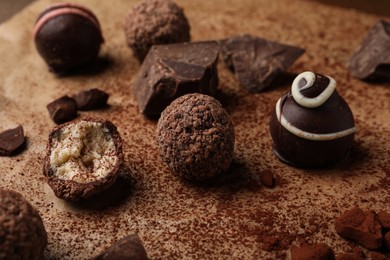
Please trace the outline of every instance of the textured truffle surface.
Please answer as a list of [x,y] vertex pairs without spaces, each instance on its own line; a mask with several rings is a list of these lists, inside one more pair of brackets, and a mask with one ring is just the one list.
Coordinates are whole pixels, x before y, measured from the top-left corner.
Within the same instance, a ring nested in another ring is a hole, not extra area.
[[188,94],[173,101],[163,112],[157,126],[157,141],[161,158],[167,163],[172,172],[187,179],[202,180],[215,176],[225,171],[229,168],[233,156],[234,144],[234,130],[228,114],[218,101],[212,97],[201,94]]
[[97,119],[83,119],[58,126],[51,131],[48,142],[44,168],[44,173],[50,186],[53,190],[57,197],[73,201],[83,198],[88,198],[106,189],[114,183],[118,175],[118,171],[123,161],[122,146],[122,140],[116,128],[110,121]]
[[116,242],[116,243],[94,258],[94,260],[109,260],[113,259],[134,260],[147,260],[148,258],[147,254],[141,240],[137,234],[133,234],[125,237]]
[[142,0],[140,3],[133,7],[127,16],[125,23],[125,33],[128,46],[132,49],[135,56],[138,60],[142,62],[152,45],[173,43],[180,42],[186,42],[190,40],[190,26],[182,8],[181,8],[171,0]]
[[41,218],[39,214],[23,196],[17,192],[5,189],[0,189],[0,259],[41,259],[44,250],[47,244],[47,235]]

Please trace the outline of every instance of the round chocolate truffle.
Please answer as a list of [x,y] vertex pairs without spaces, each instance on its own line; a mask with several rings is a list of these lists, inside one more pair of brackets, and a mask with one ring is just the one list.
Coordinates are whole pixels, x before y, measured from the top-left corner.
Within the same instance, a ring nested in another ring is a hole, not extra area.
[[228,170],[233,157],[234,143],[235,136],[233,126],[228,114],[218,101],[211,96],[195,93],[197,94],[188,94],[178,98],[171,103],[162,113],[157,126],[157,142],[161,158],[168,166],[173,173],[191,180],[204,180],[210,178]]
[[279,99],[270,120],[270,131],[274,144],[274,152],[284,162],[301,167],[314,167],[325,166],[338,161],[345,157],[353,143],[355,128],[354,119],[351,110],[343,98],[336,92],[336,83],[333,78],[310,72],[305,72],[298,75],[292,84],[291,91]]
[[41,218],[37,211],[32,206],[22,195],[14,191],[4,189],[0,189],[0,259],[42,259],[43,252],[47,244],[47,235]]
[[133,7],[126,18],[125,23],[125,34],[128,46],[132,49],[135,57],[141,62],[142,62],[152,45],[185,42],[190,41],[190,25],[182,9],[173,2],[169,0],[142,0],[139,4]]
[[88,198],[103,191],[112,185],[116,180],[118,176],[120,167],[123,161],[122,144],[122,140],[115,125],[109,121],[105,120],[88,118],[74,121],[58,126],[52,130],[49,136],[49,142],[47,146],[47,152],[45,160],[44,171],[48,183],[57,197],[71,201]]
[[56,73],[65,73],[78,68],[95,60],[98,55],[103,39],[99,22],[95,15],[88,9],[80,5],[67,3],[52,4],[40,14],[36,22],[34,30],[34,38],[36,47],[39,53],[48,65],[50,70]]

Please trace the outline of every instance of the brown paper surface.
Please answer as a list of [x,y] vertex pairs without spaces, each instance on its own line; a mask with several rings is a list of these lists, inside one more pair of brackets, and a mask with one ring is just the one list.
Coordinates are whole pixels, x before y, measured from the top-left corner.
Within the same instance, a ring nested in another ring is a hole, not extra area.
[[[353,206],[379,211],[383,209],[390,211],[389,171],[390,165],[390,83],[368,84],[352,78],[345,68],[346,62],[365,34],[379,18],[357,12],[329,7],[307,1],[269,0],[256,0],[176,1],[183,7],[192,27],[191,34],[193,40],[219,39],[243,33],[247,33],[305,48],[306,52],[289,71],[293,74],[308,70],[332,76],[338,83],[337,89],[350,105],[355,117],[357,129],[354,151],[347,161],[335,167],[319,170],[298,169],[284,164],[274,156],[268,128],[269,116],[278,98],[288,89],[294,77],[287,77],[282,83],[263,93],[251,94],[240,87],[234,77],[220,61],[219,67],[220,85],[220,99],[230,114],[235,127],[236,141],[233,165],[228,173],[207,185],[195,185],[176,178],[159,159],[155,141],[156,121],[145,119],[138,111],[130,86],[140,66],[125,43],[123,28],[124,17],[135,1],[102,1],[84,0],[79,2],[91,8],[100,20],[105,40],[100,56],[109,63],[101,72],[61,77],[51,74],[36,51],[32,38],[32,30],[36,17],[51,1],[37,1],[0,26],[0,131],[22,123],[27,137],[27,149],[16,157],[0,157],[0,186],[16,190],[24,195],[40,213],[47,231],[49,242],[44,256],[49,259],[82,259],[91,257],[127,234],[138,232],[151,259],[246,259],[285,258],[290,244],[325,242],[339,254],[350,250],[354,245],[337,236],[333,224],[336,217]],[[49,132],[55,125],[48,116],[46,104],[59,97],[97,86],[110,94],[108,109],[80,113],[80,117],[94,116],[109,119],[116,125],[124,141],[125,165],[123,172],[130,176],[128,182],[120,181],[109,191],[86,203],[70,204],[55,197],[45,180],[42,172],[44,153]],[[276,187],[270,190],[261,185],[259,177],[263,171],[272,171],[276,177]],[[265,244],[275,238],[279,240],[276,251],[263,251]]]

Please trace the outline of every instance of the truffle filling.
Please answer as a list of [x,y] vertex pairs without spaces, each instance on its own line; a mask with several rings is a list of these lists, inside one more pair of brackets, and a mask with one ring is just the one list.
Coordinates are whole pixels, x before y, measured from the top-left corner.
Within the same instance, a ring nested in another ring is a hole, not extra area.
[[52,143],[52,147],[50,155],[50,163],[54,176],[62,180],[71,180],[80,183],[85,183],[99,180],[105,178],[115,167],[118,161],[114,141],[109,129],[99,122],[80,121],[80,122],[66,126],[53,136]]

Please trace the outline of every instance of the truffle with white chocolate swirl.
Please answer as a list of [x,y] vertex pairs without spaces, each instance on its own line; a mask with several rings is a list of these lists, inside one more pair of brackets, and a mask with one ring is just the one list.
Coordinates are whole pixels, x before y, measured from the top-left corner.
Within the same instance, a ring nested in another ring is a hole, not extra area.
[[313,167],[324,166],[338,161],[344,158],[348,153],[353,143],[355,128],[353,115],[348,105],[342,97],[337,93],[335,80],[329,76],[325,76],[311,72],[304,72],[297,76],[292,85],[291,91],[279,99],[271,116],[270,123],[270,131],[274,144],[274,152],[282,161],[296,166],[305,167]]

